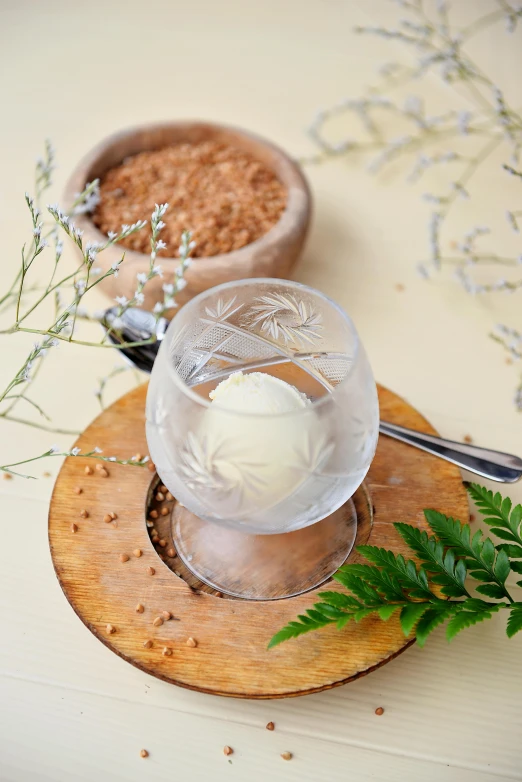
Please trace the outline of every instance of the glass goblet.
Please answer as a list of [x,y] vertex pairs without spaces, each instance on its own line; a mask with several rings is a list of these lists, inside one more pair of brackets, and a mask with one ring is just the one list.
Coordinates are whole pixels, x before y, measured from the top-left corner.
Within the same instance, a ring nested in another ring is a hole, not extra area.
[[[172,535],[179,556],[198,578],[221,592],[251,599],[271,599],[298,594],[322,583],[344,562],[354,543],[357,524],[352,497],[368,471],[377,443],[379,415],[376,388],[371,368],[352,321],[342,309],[324,294],[298,283],[274,279],[251,279],[223,284],[195,297],[179,311],[167,330],[152,372],[147,399],[147,436],[150,453],[162,481],[177,500],[172,517]],[[208,396],[228,377],[233,387],[251,373],[255,382],[227,396],[224,383],[213,402]]]

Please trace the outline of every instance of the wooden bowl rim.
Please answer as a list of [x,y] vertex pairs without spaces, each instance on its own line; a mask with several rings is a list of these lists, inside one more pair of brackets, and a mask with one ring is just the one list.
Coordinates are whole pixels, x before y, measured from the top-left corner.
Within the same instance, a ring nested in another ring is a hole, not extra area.
[[[277,223],[265,235],[237,250],[212,256],[198,257],[194,259],[201,271],[211,270],[217,263],[225,263],[240,267],[248,264],[251,260],[252,252],[277,247],[284,238],[296,233],[296,225],[302,225],[306,234],[311,219],[312,201],[310,187],[298,162],[276,144],[254,133],[235,126],[200,120],[179,120],[131,126],[117,131],[102,139],[82,157],[67,180],[64,192],[64,200],[66,208],[72,203],[77,193],[81,192],[90,178],[90,172],[103,153],[123,140],[145,132],[158,132],[164,129],[178,128],[182,130],[194,127],[209,128],[214,131],[239,135],[261,147],[272,151],[282,164],[285,176],[279,177],[287,189],[288,197],[286,207]],[[89,232],[89,238],[98,242],[105,242],[107,237],[95,225],[88,213],[75,216],[75,222],[85,231]],[[150,255],[125,248],[122,244],[122,250],[125,254],[127,263],[132,262],[142,264],[148,262]],[[179,265],[179,258],[175,257],[160,256],[158,260],[162,265],[173,266]],[[147,151],[147,146],[141,151]],[[119,245],[113,245],[117,250]]]

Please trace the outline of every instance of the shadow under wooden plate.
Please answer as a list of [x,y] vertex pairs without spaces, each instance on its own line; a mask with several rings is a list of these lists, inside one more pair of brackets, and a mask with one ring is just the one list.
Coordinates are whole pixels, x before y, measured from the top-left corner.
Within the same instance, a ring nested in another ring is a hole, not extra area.
[[[267,643],[274,633],[313,603],[318,589],[286,600],[260,601],[224,599],[188,583],[159,559],[144,522],[154,476],[146,469],[108,465],[109,477],[83,472],[89,461],[80,457],[67,458],[56,481],[49,513],[49,542],[55,570],[67,600],[88,628],[110,649],[140,669],[173,684],[216,695],[260,699],[303,695],[334,687],[371,672],[402,652],[412,641],[404,638],[396,616],[385,623],[371,616],[340,631],[328,627],[267,651]],[[407,548],[394,529],[393,522],[403,521],[425,527],[423,508],[436,508],[465,522],[468,518],[467,498],[458,468],[430,455],[382,436],[366,482],[372,499],[374,516],[369,542],[407,554]],[[85,451],[100,446],[106,455],[125,457],[147,452],[144,421],[146,385],[122,397],[94,421],[79,438],[76,445]],[[417,411],[391,391],[378,388],[382,419],[430,433],[437,433]],[[153,623],[164,611],[176,619]],[[103,521],[110,510],[118,516],[111,524]],[[197,646],[187,646],[188,637],[196,640]],[[363,561],[353,552],[349,561]],[[82,494],[74,494],[74,486],[81,486]],[[88,511],[88,519],[80,516],[82,508]],[[70,528],[73,522],[79,527],[75,534]],[[137,604],[143,605],[143,613],[136,612]],[[328,589],[341,589],[334,581]]]

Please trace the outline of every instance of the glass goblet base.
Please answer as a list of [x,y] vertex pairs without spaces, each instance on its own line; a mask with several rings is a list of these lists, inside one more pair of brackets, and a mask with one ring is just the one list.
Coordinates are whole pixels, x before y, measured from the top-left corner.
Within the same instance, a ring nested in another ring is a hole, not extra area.
[[202,520],[179,504],[175,506],[172,517],[172,534],[177,553],[191,572],[204,583],[225,594],[249,600],[273,600],[292,597],[314,589],[328,579],[345,562],[353,547],[357,532],[357,512],[351,498],[335,512],[318,522],[302,529],[281,534],[265,535],[248,534]]

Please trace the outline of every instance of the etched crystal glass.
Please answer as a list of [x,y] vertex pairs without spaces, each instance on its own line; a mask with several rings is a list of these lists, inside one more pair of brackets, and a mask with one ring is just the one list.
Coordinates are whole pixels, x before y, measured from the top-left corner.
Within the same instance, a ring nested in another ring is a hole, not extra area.
[[[340,538],[336,529],[335,555],[330,565],[321,565],[322,577],[341,563],[354,542],[356,522],[349,500],[366,476],[376,447],[379,415],[376,389],[370,365],[351,320],[339,306],[319,292],[298,283],[272,279],[254,279],[223,284],[198,296],[180,310],[166,332],[151,376],[147,400],[147,435],[151,457],[163,482],[178,501],[173,517],[173,537],[179,554],[198,577],[222,591],[244,596],[245,590],[234,576],[220,577],[220,552],[227,557],[252,579],[260,564],[253,566],[246,549],[256,558],[261,548],[289,545],[292,533],[318,523],[346,505],[342,524],[347,532]],[[209,399],[209,393],[224,379],[237,371],[267,373],[291,384],[310,401],[304,406],[288,412],[248,413],[223,407]],[[250,597],[273,597],[264,573],[259,591],[250,588]],[[262,542],[260,536],[274,536],[272,543]],[[289,593],[303,591],[294,584]],[[316,528],[314,539],[322,536]],[[203,557],[201,547],[209,549]]]

